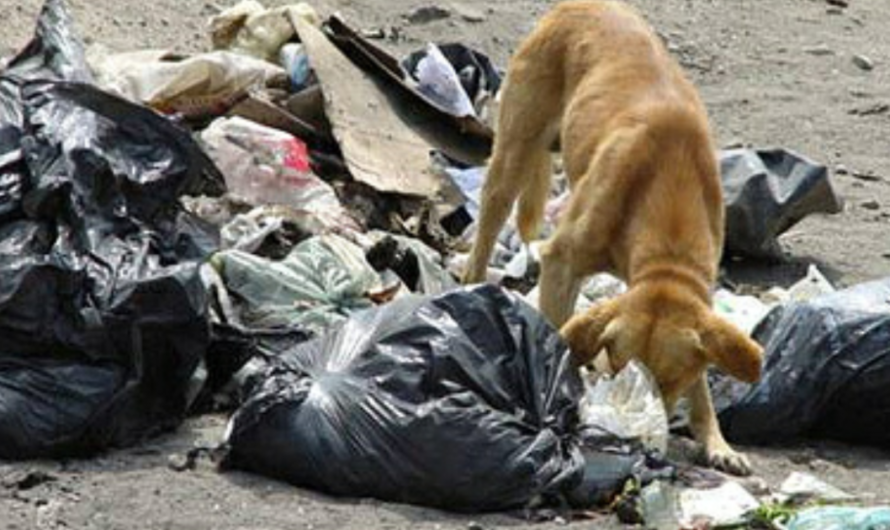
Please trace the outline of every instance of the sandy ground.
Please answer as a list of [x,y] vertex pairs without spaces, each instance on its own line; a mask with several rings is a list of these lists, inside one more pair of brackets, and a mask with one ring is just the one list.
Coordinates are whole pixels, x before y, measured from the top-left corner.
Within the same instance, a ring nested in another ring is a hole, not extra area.
[[[792,258],[785,264],[736,263],[729,272],[734,279],[754,285],[789,284],[802,275],[808,263],[816,263],[839,286],[884,276],[890,264],[890,170],[886,166],[890,94],[890,13],[885,0],[851,0],[848,8],[836,8],[821,0],[634,0],[668,41],[701,89],[721,145],[784,146],[827,164],[847,208],[841,215],[809,218],[782,238]],[[169,461],[195,445],[218,441],[226,418],[211,416],[191,420],[177,432],[136,448],[115,452],[87,461],[0,463],[0,528],[73,528],[94,529],[143,528],[285,529],[400,528],[461,529],[476,521],[485,528],[529,525],[514,515],[469,517],[373,501],[334,499],[243,473],[218,474],[208,462],[200,460],[195,470],[174,471]],[[482,3],[438,3],[453,14],[446,19],[424,24],[409,24],[403,16],[430,3],[416,0],[320,0],[313,3],[324,15],[339,10],[353,25],[367,29],[398,27],[401,40],[383,44],[398,56],[418,48],[428,41],[461,41],[488,53],[496,63],[504,66],[511,50],[551,2],[536,0],[499,0]],[[167,47],[183,52],[206,49],[205,20],[232,0],[217,3],[197,1],[70,0],[83,36],[118,50]],[[808,471],[844,489],[890,502],[890,458],[880,451],[821,443],[782,449],[748,448],[757,474],[774,486],[792,470]],[[0,56],[9,55],[29,38],[41,0],[0,0]],[[609,518],[571,523],[577,527],[613,528],[618,525]],[[864,70],[852,61],[855,54],[867,56],[874,69]],[[556,528],[556,523],[538,523],[535,528]]]

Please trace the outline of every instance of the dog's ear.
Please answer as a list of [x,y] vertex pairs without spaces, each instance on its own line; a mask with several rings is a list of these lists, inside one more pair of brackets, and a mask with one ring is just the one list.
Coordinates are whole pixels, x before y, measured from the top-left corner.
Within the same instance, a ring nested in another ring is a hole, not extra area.
[[596,305],[583,314],[575,315],[560,330],[561,335],[568,345],[577,364],[584,365],[593,359],[607,342],[609,338],[607,328],[614,328],[614,322],[618,314],[618,300],[613,299]]
[[763,350],[761,346],[751,339],[734,325],[716,314],[712,313],[706,316],[700,333],[701,343],[707,357],[724,372],[744,382],[754,383],[760,379],[763,357]]

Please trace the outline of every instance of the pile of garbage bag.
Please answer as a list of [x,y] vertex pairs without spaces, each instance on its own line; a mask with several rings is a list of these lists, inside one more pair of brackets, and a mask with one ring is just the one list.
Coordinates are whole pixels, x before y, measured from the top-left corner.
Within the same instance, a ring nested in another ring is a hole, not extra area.
[[[269,9],[252,0],[233,5],[208,21],[213,51],[184,57],[162,49],[113,51],[80,41],[62,0],[46,0],[34,39],[0,69],[0,375],[0,458],[65,457],[125,446],[179,425],[187,414],[214,410],[235,411],[225,437],[225,464],[334,494],[373,497],[464,511],[497,510],[543,504],[610,505],[627,490],[676,478],[676,468],[663,460],[669,427],[657,389],[644,367],[633,364],[610,380],[578,373],[557,333],[535,310],[539,241],[524,245],[511,221],[500,235],[488,277],[499,286],[461,288],[455,279],[474,235],[501,73],[484,54],[457,43],[429,43],[404,58],[394,57],[336,16],[323,18],[306,2]],[[768,347],[765,381],[746,393],[734,388],[720,415],[731,438],[761,441],[769,436],[845,434],[846,439],[886,445],[879,388],[885,334],[876,298],[863,314],[844,292],[808,302],[781,301],[774,311],[725,291],[716,302]],[[786,150],[721,152],[727,215],[726,254],[773,259],[782,255],[779,235],[808,214],[834,212],[841,208],[824,167]],[[606,274],[585,283],[578,309],[623,292],[625,285]],[[568,201],[567,183],[558,174],[546,211],[542,238],[552,231]],[[842,407],[869,401],[872,414],[844,418]],[[833,389],[818,399],[802,397],[811,388]]]
[[102,92],[90,84],[79,43],[70,32],[70,20],[59,2],[47,3],[35,38],[0,74],[3,143],[0,233],[0,410],[0,459],[89,453],[108,446],[127,445],[180,423],[201,383],[199,369],[210,340],[206,292],[199,273],[203,262],[216,250],[217,232],[177,206],[177,198],[186,193],[222,192],[222,176],[188,133],[167,119],[147,109]]

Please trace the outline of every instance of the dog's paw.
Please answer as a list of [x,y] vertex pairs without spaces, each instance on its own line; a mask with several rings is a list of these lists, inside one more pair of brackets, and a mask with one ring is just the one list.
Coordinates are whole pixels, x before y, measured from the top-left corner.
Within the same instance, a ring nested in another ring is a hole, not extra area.
[[747,476],[751,474],[751,466],[749,460],[744,454],[736,452],[731,448],[726,446],[724,447],[705,449],[704,454],[705,463],[710,467],[737,476]]

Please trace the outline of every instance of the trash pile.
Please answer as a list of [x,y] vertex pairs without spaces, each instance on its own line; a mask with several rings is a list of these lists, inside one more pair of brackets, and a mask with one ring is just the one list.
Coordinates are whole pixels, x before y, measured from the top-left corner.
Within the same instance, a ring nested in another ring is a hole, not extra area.
[[[166,50],[111,51],[79,40],[62,0],[46,0],[33,40],[0,69],[0,419],[0,458],[66,457],[126,446],[176,426],[189,414],[215,410],[234,411],[224,442],[225,464],[334,494],[365,496],[463,511],[498,510],[547,505],[619,507],[621,499],[641,499],[644,513],[659,503],[676,504],[671,488],[683,471],[665,460],[669,421],[646,369],[634,363],[611,379],[587,377],[573,368],[561,337],[536,311],[538,243],[524,245],[511,224],[504,229],[491,263],[488,286],[460,287],[455,280],[472,239],[501,75],[484,54],[455,43],[429,44],[400,61],[335,16],[324,19],[305,2],[271,9],[247,0],[211,18],[209,25],[213,51],[182,58]],[[768,346],[765,380],[750,390],[726,386],[720,410],[729,437],[762,441],[775,436],[846,434],[847,439],[887,445],[878,428],[890,407],[874,405],[886,341],[886,283],[875,285],[796,302],[828,288],[815,275],[799,288],[775,294],[775,307],[723,290],[715,298],[717,308]],[[841,208],[824,168],[789,151],[727,151],[721,154],[727,206],[727,254],[773,259],[782,253],[777,237],[806,215]],[[578,309],[624,291],[621,281],[600,274],[585,284]],[[552,230],[567,199],[565,179],[556,179],[543,235]],[[778,393],[787,377],[800,378],[797,388],[835,388],[820,399]],[[732,484],[688,500],[695,506],[740,495]],[[839,411],[867,399],[874,416],[845,417]],[[746,516],[761,503],[744,501],[737,510]],[[870,385],[847,383],[867,372]]]

